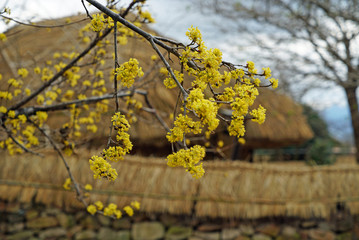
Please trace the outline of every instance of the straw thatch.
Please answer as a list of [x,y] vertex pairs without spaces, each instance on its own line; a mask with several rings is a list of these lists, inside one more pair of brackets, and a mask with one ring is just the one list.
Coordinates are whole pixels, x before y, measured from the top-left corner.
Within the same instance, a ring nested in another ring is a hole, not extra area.
[[[105,180],[94,181],[87,160],[88,154],[83,154],[68,159],[72,171],[81,184],[91,183],[95,188],[90,194],[90,200],[95,201],[100,200],[106,203],[112,202],[121,205],[127,204],[132,200],[137,200],[141,202],[141,211],[148,213],[192,214],[201,217],[244,218],[255,218],[277,216],[293,216],[305,218],[316,217],[328,218],[331,212],[335,211],[336,203],[343,203],[349,209],[352,214],[359,214],[359,189],[355,186],[359,180],[359,166],[351,164],[317,167],[290,165],[253,164],[241,162],[231,162],[221,161],[205,162],[206,175],[200,180],[194,180],[184,169],[167,167],[164,159],[155,158],[128,157],[123,161],[112,165],[118,169],[119,175],[118,179],[112,183]],[[41,203],[65,208],[82,207],[75,197],[75,193],[61,188],[67,176],[64,165],[57,156],[49,155],[45,158],[33,156],[6,157],[1,160],[2,166],[0,170],[0,198],[10,201],[31,202]]]
[[268,89],[260,89],[260,94],[254,105],[256,108],[259,104],[267,109],[266,115],[267,113],[266,121],[260,125],[251,121],[246,124],[246,145],[255,148],[279,148],[284,146],[297,145],[301,144],[313,137],[313,133],[307,122],[306,118],[302,113],[302,107],[287,96]]
[[[11,72],[16,72],[17,68],[39,63],[51,58],[53,53],[57,51],[61,52],[84,49],[85,45],[78,43],[82,41],[77,39],[78,31],[85,22],[84,23],[71,25],[63,28],[54,28],[50,30],[42,28],[17,27],[9,31],[8,35],[9,40],[6,44],[2,43],[1,48],[0,64],[2,68],[3,75],[11,76]],[[246,137],[247,142],[246,147],[250,149],[257,148],[272,148],[285,146],[302,143],[308,139],[312,138],[313,134],[304,117],[301,108],[288,97],[277,93],[268,89],[260,89],[261,94],[256,101],[256,105],[260,104],[267,109],[267,121],[262,125],[248,121]],[[132,140],[136,143],[135,148],[139,151],[138,145],[150,148],[160,148],[168,145],[163,127],[148,114],[143,114],[139,122],[133,125],[131,132]],[[169,91],[165,89],[161,81],[155,81],[146,89],[149,93],[149,99],[153,106],[157,109],[159,114],[169,123],[168,115],[172,113],[177,100],[178,95],[176,91]],[[128,45],[119,49],[120,62],[126,61],[130,57],[136,57],[139,61],[146,72],[152,65],[150,57],[154,52],[146,42],[133,38],[129,38]],[[65,19],[57,19],[59,20],[46,21],[42,24],[52,25],[65,22]],[[113,65],[113,61],[107,61],[105,67],[111,69]],[[107,131],[107,126],[99,131],[97,137],[103,136],[103,131]],[[83,16],[72,17],[72,21],[85,18]],[[232,137],[225,142],[233,143]],[[36,82],[32,81],[30,85],[35,86]],[[55,122],[58,122],[59,117],[57,114]],[[112,88],[109,84],[108,89]]]

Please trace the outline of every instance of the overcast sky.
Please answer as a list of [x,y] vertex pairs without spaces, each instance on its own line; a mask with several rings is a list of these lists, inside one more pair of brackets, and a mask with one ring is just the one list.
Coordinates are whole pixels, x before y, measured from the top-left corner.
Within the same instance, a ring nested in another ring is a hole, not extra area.
[[[196,7],[192,5],[190,0],[148,0],[147,7],[157,21],[152,27],[161,34],[181,41],[186,41],[185,31],[192,25],[198,26],[202,33],[205,41],[209,47],[219,47],[224,53],[224,59],[231,61],[243,61],[245,58],[233,40],[240,37],[234,33],[230,33],[224,34],[218,30],[215,23],[221,21],[220,17],[206,15],[206,16],[201,15]],[[80,0],[0,0],[0,7],[3,7],[5,4],[12,9],[11,17],[24,21],[28,20],[35,21],[43,19],[54,19],[60,17],[69,16],[80,12],[83,13],[84,9]],[[346,105],[346,103],[343,92],[340,88],[332,88],[334,89],[324,91],[316,90],[306,96],[305,101],[310,103],[319,110],[332,105]],[[0,24],[0,32],[6,31],[6,25]],[[121,1],[125,5],[129,0]],[[99,0],[99,2],[106,3],[106,0]],[[254,60],[256,63],[256,59],[245,59],[248,60]]]

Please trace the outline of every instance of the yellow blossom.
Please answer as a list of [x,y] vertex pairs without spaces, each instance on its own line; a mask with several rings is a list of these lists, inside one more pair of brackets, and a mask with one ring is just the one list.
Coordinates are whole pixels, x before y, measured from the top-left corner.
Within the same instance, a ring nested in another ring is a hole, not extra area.
[[18,119],[23,123],[25,123],[27,121],[27,117],[23,114],[22,114],[18,116]]
[[15,111],[11,110],[8,112],[8,116],[11,118],[15,118]]
[[262,68],[263,72],[263,74],[265,77],[266,80],[268,78],[271,77],[271,70],[268,66],[267,68]]
[[106,216],[110,216],[114,214],[117,209],[117,205],[112,203],[111,203],[106,207],[105,207],[104,211],[104,215]]
[[197,43],[200,44],[202,40],[202,36],[201,33],[197,27],[195,29],[192,25],[186,33],[186,36],[192,41]]
[[174,123],[174,128],[172,128],[170,133],[167,134],[167,139],[171,142],[173,142],[182,141],[183,139],[184,134],[192,132],[192,133],[197,134],[201,133],[202,129],[201,130],[202,125],[201,122],[196,122],[191,118],[187,115],[185,116],[181,114],[179,115],[178,115]]
[[140,209],[140,203],[137,201],[132,201],[131,204],[131,206],[138,210]]
[[111,181],[116,179],[118,175],[116,170],[113,168],[111,166],[104,158],[97,156],[93,156],[89,161],[90,165],[90,169],[94,172],[94,179],[102,178],[106,178]]
[[132,208],[130,206],[126,206],[122,209],[126,212],[127,215],[132,216],[133,216],[134,212]]
[[104,18],[102,14],[97,14],[93,15],[93,17],[91,21],[91,26],[92,30],[96,32],[100,32],[103,28],[105,19]]
[[203,146],[195,145],[189,149],[183,150],[185,149],[182,149],[175,153],[170,154],[167,158],[167,165],[171,167],[175,167],[182,166],[190,173],[191,173],[194,178],[201,178],[204,174],[204,170],[202,166],[202,164],[197,164],[204,158],[205,154],[205,150]]
[[7,38],[5,34],[4,33],[0,33],[0,41],[4,41],[3,42],[7,41]]
[[92,185],[90,184],[86,184],[85,186],[85,190],[90,191],[93,189]]
[[278,80],[273,78],[272,78],[269,80],[272,85],[273,90],[274,89],[278,87]]
[[122,85],[129,88],[130,87],[132,86],[136,77],[142,77],[144,74],[141,67],[138,66],[139,63],[138,63],[137,59],[132,58],[131,57],[129,61],[122,64],[121,64],[119,68],[116,68],[116,79],[119,81],[121,81],[121,85]]
[[253,117],[252,121],[257,122],[260,124],[262,124],[265,120],[265,116],[266,110],[267,109],[263,108],[260,104],[258,108],[251,111],[251,113],[250,113]]
[[19,70],[18,68],[18,75],[24,78],[28,76],[28,70],[24,68],[20,68]]
[[83,38],[82,41],[84,43],[88,43],[92,40],[87,36]]
[[101,201],[97,201],[94,203],[96,207],[98,210],[102,210],[103,208],[103,203]]
[[31,90],[29,88],[25,88],[25,90],[24,90],[26,95],[29,96],[31,94]]
[[94,215],[97,211],[96,206],[95,206],[91,204],[91,206],[90,204],[87,208],[87,211],[92,215]]
[[122,216],[122,212],[121,211],[117,209],[117,210],[114,211],[114,214],[117,219],[120,219]]
[[0,113],[6,113],[7,112],[7,108],[4,106],[0,106]]
[[156,55],[152,55],[151,58],[152,61],[154,61],[158,59],[158,56]]
[[[166,87],[167,88],[171,89],[177,86],[177,84],[174,79],[170,76],[168,77],[164,80],[164,84]],[[179,83],[182,83],[183,81],[183,73],[178,72],[180,71],[175,70],[173,71],[175,76]]]
[[5,91],[0,91],[0,100],[1,98],[4,99],[12,100],[13,96],[12,93]]
[[126,36],[119,36],[117,39],[118,43],[121,45],[126,45],[128,42],[128,40]]
[[247,64],[248,72],[253,74],[257,74],[257,69],[255,68],[255,64],[251,61],[247,61]]
[[61,57],[61,54],[59,52],[56,52],[53,54],[53,58],[56,59]]
[[45,99],[43,95],[39,94],[37,98],[37,103],[39,104],[43,104]]
[[63,188],[66,190],[70,190],[71,188],[71,186],[72,182],[70,178],[66,178],[64,185],[63,183]]
[[144,19],[148,20],[149,23],[154,23],[155,21],[153,17],[151,16],[150,12],[146,11],[141,11],[140,14]]

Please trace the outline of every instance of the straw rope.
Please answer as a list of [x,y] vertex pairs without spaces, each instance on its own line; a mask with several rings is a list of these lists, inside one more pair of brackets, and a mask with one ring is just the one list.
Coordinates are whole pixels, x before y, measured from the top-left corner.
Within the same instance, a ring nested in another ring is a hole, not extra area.
[[[221,217],[255,218],[273,216],[321,217],[328,218],[338,202],[345,203],[346,207],[354,214],[359,213],[359,190],[355,187],[359,179],[359,167],[352,164],[314,167],[293,165],[253,164],[242,162],[220,161],[205,162],[206,176],[200,180],[193,179],[181,168],[168,168],[164,159],[129,156],[126,160],[112,164],[119,172],[119,178],[114,182],[103,180],[96,181],[92,179],[92,175],[86,160],[91,154],[80,153],[77,157],[73,157],[68,160],[71,168],[78,181],[83,184],[90,183],[95,188],[90,193],[89,201],[101,200],[105,203],[113,202],[120,205],[136,199],[142,203],[142,211],[152,213],[191,214],[193,210],[197,216]],[[47,158],[21,156],[15,157],[6,156],[1,161],[2,167],[0,171],[0,198],[12,202],[34,202],[66,208],[73,208],[84,207],[77,201],[74,192],[63,190],[62,185],[66,177],[66,171],[57,157],[46,153]]]

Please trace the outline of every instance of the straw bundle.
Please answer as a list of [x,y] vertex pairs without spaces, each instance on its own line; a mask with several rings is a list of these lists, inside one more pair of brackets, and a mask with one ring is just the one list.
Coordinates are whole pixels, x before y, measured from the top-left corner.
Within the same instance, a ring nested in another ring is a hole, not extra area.
[[199,195],[199,199],[205,199],[197,201],[196,210],[197,215],[204,216],[211,212],[211,216],[226,217],[235,217],[239,216],[247,218],[256,218],[266,216],[295,216],[304,218],[315,217],[329,217],[331,212],[335,210],[336,203],[341,202],[348,202],[347,206],[353,214],[359,213],[359,209],[356,203],[359,199],[359,190],[355,187],[355,182],[359,180],[359,167],[352,165],[343,165],[316,167],[281,165],[252,164],[241,162],[214,162],[206,165],[207,173],[206,177],[201,180]]
[[[243,162],[221,161],[205,162],[206,175],[200,180],[193,179],[183,169],[167,167],[164,159],[130,156],[124,161],[112,165],[119,171],[119,178],[112,183],[105,180],[94,180],[87,161],[88,153],[82,153],[76,157],[69,158],[69,164],[74,175],[81,184],[91,183],[95,189],[90,192],[90,201],[102,200],[105,204],[112,202],[121,206],[133,200],[141,201],[141,210],[148,213],[194,214],[201,217],[242,218],[255,218],[275,216],[293,216],[305,218],[316,217],[328,218],[338,202],[344,204],[354,214],[359,214],[359,189],[355,187],[359,179],[359,167],[355,165],[340,165],[315,167],[292,165],[251,164]],[[21,156],[16,158],[6,156],[1,162],[3,166],[0,170],[0,198],[13,202],[34,202],[66,208],[66,209],[84,207],[76,199],[74,192],[63,190],[62,185],[67,176],[64,165],[59,158],[48,154],[46,158]]]

